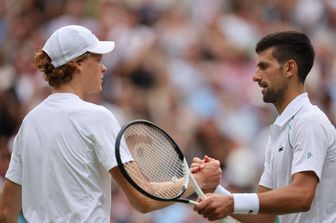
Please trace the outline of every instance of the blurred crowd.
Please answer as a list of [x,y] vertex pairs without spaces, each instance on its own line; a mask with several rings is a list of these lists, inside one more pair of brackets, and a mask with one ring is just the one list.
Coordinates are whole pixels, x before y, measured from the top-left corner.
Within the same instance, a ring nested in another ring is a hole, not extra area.
[[[87,96],[87,100],[105,106],[113,112],[122,125],[131,120],[140,118],[150,120],[162,127],[173,137],[186,155],[189,161],[195,156],[202,157],[206,154],[220,160],[223,170],[223,185],[233,191],[254,191],[263,167],[263,158],[265,139],[268,134],[268,127],[277,116],[274,106],[263,103],[261,92],[257,84],[251,80],[256,67],[254,47],[259,38],[270,32],[293,29],[305,31],[311,39],[316,51],[315,65],[308,77],[306,88],[310,95],[311,100],[326,112],[332,122],[336,123],[336,0],[136,0],[20,0],[12,1],[0,0],[0,178],[2,183],[9,162],[12,142],[24,115],[51,93],[51,89],[43,79],[43,75],[33,65],[34,53],[42,47],[45,40],[53,31],[62,26],[72,24],[82,25],[90,29],[102,40],[114,40],[117,44],[115,50],[103,59],[107,69],[104,78],[103,94]],[[192,223],[205,221],[184,204],[177,204],[163,210],[144,215],[133,210],[117,187],[113,187],[113,200],[111,222],[120,223]]]

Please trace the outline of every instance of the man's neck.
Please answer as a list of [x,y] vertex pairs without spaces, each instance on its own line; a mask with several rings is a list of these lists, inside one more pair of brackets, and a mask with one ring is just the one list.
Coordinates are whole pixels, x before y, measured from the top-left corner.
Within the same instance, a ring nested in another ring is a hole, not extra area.
[[83,98],[83,94],[81,93],[80,92],[80,91],[70,84],[64,84],[56,88],[54,88],[54,92],[57,93],[72,93],[80,97],[81,98]]
[[293,90],[288,90],[287,93],[283,99],[274,104],[277,110],[279,115],[283,112],[290,102],[291,102],[298,96],[304,93],[305,92],[304,89],[303,85],[296,88],[288,88]]

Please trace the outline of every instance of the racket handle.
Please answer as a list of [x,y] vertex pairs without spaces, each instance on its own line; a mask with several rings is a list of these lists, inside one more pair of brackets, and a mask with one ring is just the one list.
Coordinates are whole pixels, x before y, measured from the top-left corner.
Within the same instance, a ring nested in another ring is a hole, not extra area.
[[187,171],[187,175],[189,179],[191,182],[192,186],[194,189],[196,193],[200,198],[205,199],[206,197],[202,190],[199,186],[198,184],[192,175],[191,171],[190,170],[187,162],[185,158],[184,157],[183,164],[184,162],[185,171]]
[[193,206],[198,204],[198,202],[192,200],[188,200],[190,201],[186,204]]
[[219,220],[219,223],[236,223],[237,221],[233,218],[229,216],[226,217]]
[[[231,217],[229,216],[225,218],[219,220],[219,223],[233,223],[237,222]],[[188,200],[190,201],[186,204],[193,206],[199,203],[197,202],[192,200]]]
[[[184,161],[185,168],[190,181],[191,181],[193,187],[198,196],[202,198],[202,199],[206,199],[206,197],[205,195],[192,175],[191,171],[190,170],[187,162],[185,158],[184,157],[183,163]],[[233,223],[237,222],[231,217],[229,216],[225,218],[219,220],[220,223]],[[198,204],[197,202],[190,200],[188,204],[190,205],[194,205]]]

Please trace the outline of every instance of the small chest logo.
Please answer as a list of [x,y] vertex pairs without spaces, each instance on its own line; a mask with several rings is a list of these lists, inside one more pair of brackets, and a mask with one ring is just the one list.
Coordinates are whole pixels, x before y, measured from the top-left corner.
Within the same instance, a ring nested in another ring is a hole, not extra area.
[[278,151],[281,152],[284,150],[284,146],[283,146],[279,148]]

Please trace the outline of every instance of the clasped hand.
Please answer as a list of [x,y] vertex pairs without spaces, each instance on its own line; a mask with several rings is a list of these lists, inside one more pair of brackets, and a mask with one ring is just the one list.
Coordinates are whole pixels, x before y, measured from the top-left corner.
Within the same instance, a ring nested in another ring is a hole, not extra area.
[[221,179],[222,171],[220,167],[220,162],[207,156],[205,156],[203,160],[202,160],[198,158],[193,158],[192,163],[190,169],[195,179],[205,194],[206,193],[213,192],[220,183]]
[[212,193],[220,183],[221,176],[222,172],[220,168],[220,162],[212,158],[205,156],[203,160],[196,157],[192,161],[191,167],[190,169],[194,176],[199,178],[197,181],[202,189],[206,194],[207,198],[203,200],[200,198],[197,199],[198,204],[194,206],[194,210],[204,217],[211,221],[221,219],[227,216],[232,214],[233,210],[233,196],[225,196]]

